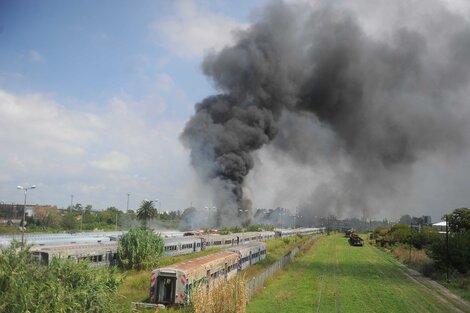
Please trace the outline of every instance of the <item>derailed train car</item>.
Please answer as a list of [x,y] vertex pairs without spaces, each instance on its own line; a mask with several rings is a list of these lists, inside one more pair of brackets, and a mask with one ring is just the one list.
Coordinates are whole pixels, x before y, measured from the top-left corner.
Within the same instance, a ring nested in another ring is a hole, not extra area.
[[242,245],[234,247],[206,256],[175,264],[167,267],[155,269],[151,274],[150,283],[150,302],[154,304],[161,304],[166,306],[181,305],[189,304],[190,298],[190,294],[193,289],[197,287],[204,287],[208,288],[217,281],[230,279],[239,271],[258,262],[266,257],[266,245],[261,242],[254,242],[247,245]]

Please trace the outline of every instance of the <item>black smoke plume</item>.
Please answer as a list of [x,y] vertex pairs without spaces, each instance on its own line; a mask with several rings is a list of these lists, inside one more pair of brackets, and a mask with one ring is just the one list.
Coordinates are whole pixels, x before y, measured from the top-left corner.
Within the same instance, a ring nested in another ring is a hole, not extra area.
[[[312,191],[312,201],[333,203],[338,211],[343,207],[363,209],[370,206],[369,190],[379,195],[389,188],[392,193],[397,180],[395,172],[404,173],[414,163],[429,154],[441,151],[458,151],[467,144],[465,134],[468,112],[463,94],[469,84],[470,29],[466,20],[447,11],[444,7],[432,2],[439,10],[433,14],[424,16],[413,25],[393,26],[383,37],[373,36],[366,32],[355,12],[336,5],[289,5],[282,2],[276,2],[263,9],[250,29],[238,33],[235,44],[205,58],[203,72],[212,79],[220,94],[206,98],[195,106],[196,112],[186,126],[181,138],[191,151],[192,164],[201,175],[218,186],[219,190],[216,194],[221,224],[248,223],[252,203],[243,193],[245,178],[254,166],[253,153],[266,145],[286,154],[301,164],[315,162],[316,155],[333,159],[335,153],[346,155],[351,165],[349,172],[336,175],[335,187],[320,185],[326,192]],[[296,122],[296,117],[306,118],[319,127],[332,132],[334,149],[322,150],[314,143],[319,139],[314,127],[304,127]],[[436,27],[437,22],[447,20],[447,24]],[[316,201],[327,193],[327,200]]]

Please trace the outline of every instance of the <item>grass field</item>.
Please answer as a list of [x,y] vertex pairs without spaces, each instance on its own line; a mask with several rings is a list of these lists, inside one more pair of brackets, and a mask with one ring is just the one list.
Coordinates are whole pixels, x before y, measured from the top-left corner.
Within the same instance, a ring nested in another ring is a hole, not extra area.
[[404,267],[391,256],[367,244],[362,247],[352,247],[342,235],[330,235],[318,240],[313,248],[299,256],[295,261],[270,280],[263,291],[248,304],[247,313],[262,312],[382,312],[454,312],[454,307],[449,303],[447,298],[434,292],[431,288],[424,284],[417,283],[406,276]]

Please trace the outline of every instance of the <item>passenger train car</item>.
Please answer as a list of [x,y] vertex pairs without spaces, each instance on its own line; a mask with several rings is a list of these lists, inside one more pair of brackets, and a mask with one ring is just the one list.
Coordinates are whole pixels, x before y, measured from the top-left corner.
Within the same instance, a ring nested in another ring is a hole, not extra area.
[[152,271],[150,282],[150,302],[154,304],[173,305],[184,305],[189,303],[190,295],[191,291],[196,287],[206,286],[207,289],[215,282],[223,279],[226,280],[232,278],[237,272],[242,270],[249,266],[258,262],[266,257],[266,244],[261,242],[253,242],[249,244],[230,248],[207,256],[197,258]]
[[279,237],[282,238],[291,236],[299,234],[300,235],[318,234],[323,233],[324,233],[326,228],[323,227],[319,228],[307,228],[287,229],[276,229],[274,230],[275,234],[275,237]]
[[30,249],[33,258],[40,264],[49,265],[53,258],[59,258],[72,260],[76,262],[83,260],[89,260],[92,266],[97,266],[114,265],[117,261],[117,242],[113,242],[78,244],[64,244],[54,245],[34,246]]
[[[291,230],[284,230],[253,232],[237,233],[223,235],[213,234],[190,236],[183,236],[163,238],[165,243],[163,254],[166,256],[173,256],[194,253],[209,248],[221,246],[235,246],[244,245],[251,242],[264,241],[278,237],[282,237],[291,236],[297,233],[305,234],[314,233],[311,229],[299,229],[294,232]],[[71,259],[77,261],[87,259],[94,265],[114,265],[117,261],[117,255],[118,237],[113,240],[96,243],[75,243],[61,244],[39,245],[33,246],[31,250],[33,257],[43,264],[49,264],[54,257]]]

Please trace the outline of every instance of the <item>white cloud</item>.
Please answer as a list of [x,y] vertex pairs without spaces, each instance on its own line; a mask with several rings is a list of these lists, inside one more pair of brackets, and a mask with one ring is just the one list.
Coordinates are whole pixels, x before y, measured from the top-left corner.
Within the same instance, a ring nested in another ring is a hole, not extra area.
[[110,171],[123,171],[127,169],[129,165],[130,161],[129,157],[126,155],[118,151],[112,151],[109,153],[103,158],[99,160],[90,162],[92,165],[98,168]]
[[44,63],[44,59],[42,55],[38,52],[34,50],[30,50],[28,54],[29,57],[32,62],[39,63]]
[[186,121],[148,117],[149,110],[142,104],[118,97],[112,98],[104,109],[88,107],[89,112],[73,110],[63,106],[49,96],[38,94],[19,96],[0,89],[0,145],[2,149],[0,156],[0,199],[9,202],[21,202],[21,194],[16,192],[15,185],[28,183],[39,185],[36,191],[28,198],[34,203],[48,203],[66,207],[70,202],[70,195],[74,193],[74,202],[91,205],[98,209],[113,206],[123,209],[126,205],[126,193],[131,193],[130,208],[136,208],[143,198],[162,198],[164,209],[180,209],[192,200],[197,201],[199,196],[190,197],[187,193],[190,188],[192,171],[189,166],[188,153],[181,145],[178,138]]
[[157,22],[151,24],[151,29],[157,32],[159,42],[176,55],[184,58],[199,57],[212,49],[218,50],[233,42],[233,37],[232,33],[236,30],[245,28],[248,26],[222,14],[214,13],[198,3],[191,1],[180,1],[176,3],[176,14]]

